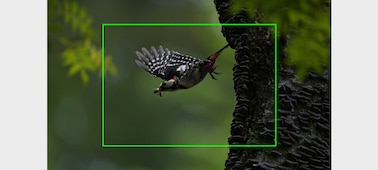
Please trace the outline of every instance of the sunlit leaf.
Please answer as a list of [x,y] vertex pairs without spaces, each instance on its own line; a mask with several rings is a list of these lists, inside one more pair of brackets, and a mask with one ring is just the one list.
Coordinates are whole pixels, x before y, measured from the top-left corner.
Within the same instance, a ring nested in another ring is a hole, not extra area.
[[77,63],[77,60],[75,55],[70,53],[70,50],[65,50],[62,55],[63,59],[63,65],[66,66],[68,65]]
[[68,76],[71,76],[75,74],[81,70],[82,70],[82,67],[80,63],[74,65],[72,65],[68,72]]
[[[93,26],[93,20],[88,14],[86,9],[81,7],[77,2],[73,1],[62,1],[52,0],[52,3],[50,3],[51,10],[56,14],[49,16],[49,29],[60,28],[66,28],[66,26],[52,22],[53,18],[58,16],[62,17],[63,21],[67,25],[69,29],[68,33],[60,37],[59,40],[65,48],[61,53],[62,61],[62,65],[70,67],[67,72],[68,76],[73,76],[79,74],[84,84],[89,84],[89,74],[97,71],[101,71],[101,50],[98,45],[93,43],[98,42],[98,34],[96,30]],[[110,73],[111,75],[115,75],[117,73],[117,69],[115,65],[112,61],[110,56],[107,55],[105,63],[107,66],[105,71]],[[75,39],[70,38],[74,34]],[[66,33],[66,30],[63,31]]]
[[117,70],[115,65],[112,61],[112,58],[110,56],[106,56],[105,59],[105,73],[109,71],[112,75],[116,75],[118,71]]
[[80,73],[81,78],[83,82],[85,85],[89,83],[89,75],[88,74],[85,70],[81,70]]

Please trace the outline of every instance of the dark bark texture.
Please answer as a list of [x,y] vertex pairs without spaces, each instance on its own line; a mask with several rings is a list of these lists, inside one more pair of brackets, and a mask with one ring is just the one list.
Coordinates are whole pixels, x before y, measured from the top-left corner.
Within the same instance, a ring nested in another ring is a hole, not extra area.
[[[224,169],[247,169],[251,170],[280,169],[288,169],[321,170],[330,169],[330,126],[329,71],[325,70],[323,75],[308,73],[307,80],[298,83],[293,69],[283,64],[286,57],[284,50],[288,41],[284,35],[280,35],[278,41],[278,148],[230,148]],[[222,32],[229,44],[236,50],[235,55],[236,64],[233,69],[234,73],[234,87],[237,99],[231,125],[231,136],[228,140],[229,144],[274,144],[274,37],[272,27],[222,27]],[[233,0],[214,0],[219,16],[220,23],[258,23],[258,18],[252,19],[246,14],[242,12],[236,15],[231,15],[227,12]]]

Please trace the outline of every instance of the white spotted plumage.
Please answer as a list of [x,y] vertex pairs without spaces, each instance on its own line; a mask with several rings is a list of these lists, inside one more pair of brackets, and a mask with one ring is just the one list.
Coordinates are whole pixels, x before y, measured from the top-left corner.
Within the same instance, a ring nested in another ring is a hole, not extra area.
[[152,46],[150,52],[146,48],[142,48],[141,52],[136,50],[136,54],[139,60],[134,60],[138,66],[156,77],[160,77],[164,80],[158,88],[154,89],[154,93],[159,93],[161,97],[161,91],[174,91],[180,89],[185,89],[190,88],[202,81],[208,72],[214,80],[215,78],[212,74],[215,69],[215,61],[222,51],[229,46],[228,44],[215,53],[211,55],[204,60],[201,60],[189,55],[182,54],[178,52],[159,46],[158,50]]
[[187,55],[181,54],[175,51],[169,50],[168,48],[164,48],[160,45],[157,51],[152,45],[150,52],[146,48],[142,48],[142,52],[137,51],[136,54],[139,60],[135,60],[136,64],[148,72],[153,75],[161,78],[165,80],[168,80],[174,77],[178,77],[180,78],[184,75],[187,70],[191,68],[191,66],[199,62],[200,60],[194,57]]

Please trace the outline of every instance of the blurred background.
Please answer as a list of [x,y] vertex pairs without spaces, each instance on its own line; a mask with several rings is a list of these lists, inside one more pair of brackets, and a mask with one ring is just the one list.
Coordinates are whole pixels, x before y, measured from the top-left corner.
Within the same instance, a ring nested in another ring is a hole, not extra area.
[[[78,0],[48,0],[48,147],[49,169],[59,170],[74,169],[87,169],[91,170],[102,169],[135,169],[139,170],[160,169],[222,169],[229,149],[214,148],[210,149],[192,149],[101,148],[101,23],[218,23],[218,15],[212,1],[188,0],[150,0],[126,1],[114,0],[104,1],[94,0],[90,1]],[[221,27],[107,27],[105,31],[105,68],[106,76],[105,115],[105,144],[227,144],[235,99],[232,80],[233,52],[230,48],[225,50],[218,60],[218,80],[212,80],[209,76],[200,84],[191,89],[170,93],[164,93],[162,98],[152,94],[152,90],[160,84],[161,80],[153,77],[133,63],[136,58],[135,52],[143,47],[157,46],[161,45],[184,54],[188,54],[203,59],[224,46],[226,42],[220,31]],[[329,66],[330,44],[330,0],[297,1],[283,0],[271,3],[261,0],[234,0],[229,12],[234,15],[245,9],[253,19],[257,8],[265,13],[260,23],[277,23],[278,35],[284,35],[288,45],[283,51],[287,59],[285,63],[295,68],[299,79],[304,79],[309,70],[320,74]]]
[[[74,170],[78,169],[99,170],[130,169],[134,170],[177,169],[223,169],[228,150],[227,148],[124,148],[101,148],[101,82],[100,77],[101,55],[101,23],[219,23],[213,1],[183,0],[170,1],[166,0],[149,0],[127,1],[114,0],[104,1],[95,0],[89,1],[80,0],[70,1],[49,0],[48,69],[48,168],[56,170]],[[201,84],[187,90],[163,93],[163,98],[152,94],[152,89],[156,88],[162,80],[154,77],[138,67],[134,61],[137,57],[134,52],[144,47],[161,46],[203,59],[227,44],[218,27],[106,27],[105,34],[106,71],[105,102],[105,144],[227,144],[235,99],[233,90],[232,69],[234,62],[232,49],[226,49],[219,58],[217,71],[222,74],[216,76],[218,80],[214,80],[208,75]]]

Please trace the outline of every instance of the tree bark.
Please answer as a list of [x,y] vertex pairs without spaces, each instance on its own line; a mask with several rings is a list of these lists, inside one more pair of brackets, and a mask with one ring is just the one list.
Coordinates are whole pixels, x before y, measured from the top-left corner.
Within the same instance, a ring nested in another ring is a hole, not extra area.
[[[278,148],[230,148],[224,169],[298,169],[318,170],[330,169],[330,114],[329,83],[329,72],[326,68],[323,75],[308,73],[307,79],[302,82],[297,81],[294,70],[283,63],[287,57],[284,52],[288,39],[283,35],[279,35],[278,47]],[[229,144],[274,144],[274,35],[271,27],[231,27],[223,26],[222,32],[231,47],[235,49],[235,57],[236,63],[233,69],[234,73],[234,87],[237,99],[231,125],[231,136],[228,140]],[[256,18],[252,19],[244,12],[234,15],[227,13],[233,0],[214,0],[219,16],[220,23],[256,23],[260,20]]]

